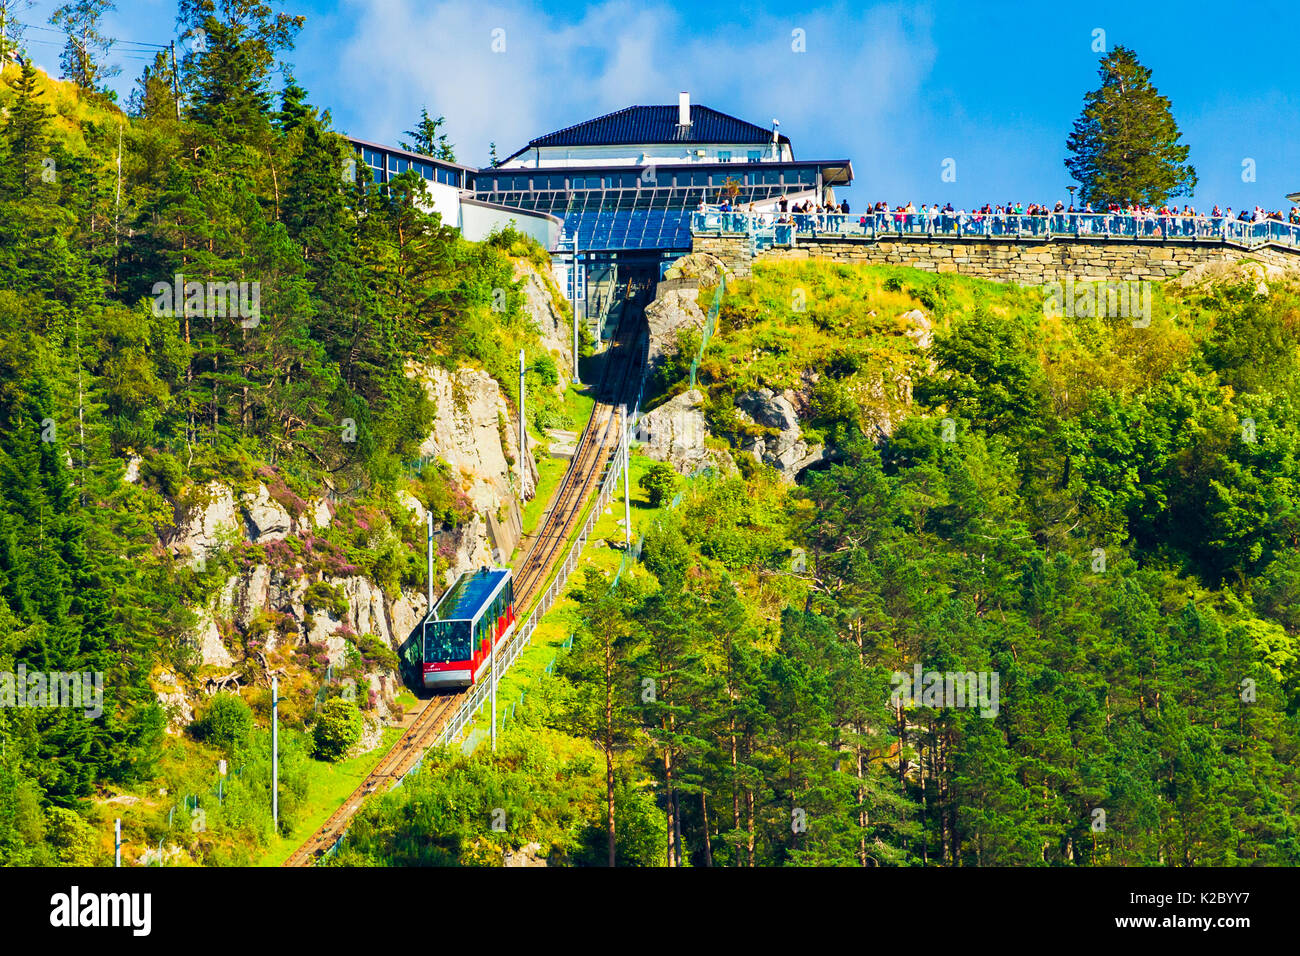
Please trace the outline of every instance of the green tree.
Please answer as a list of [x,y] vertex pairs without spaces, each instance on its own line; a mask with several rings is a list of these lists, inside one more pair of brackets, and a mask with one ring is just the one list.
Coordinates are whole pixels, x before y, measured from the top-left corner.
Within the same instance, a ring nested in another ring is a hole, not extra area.
[[323,760],[336,761],[345,756],[349,749],[360,740],[364,728],[362,715],[353,701],[342,697],[335,697],[327,701],[321,708],[313,729],[313,737],[316,757]]
[[199,736],[208,742],[223,748],[232,756],[241,752],[248,745],[253,725],[252,711],[248,704],[237,694],[222,692],[213,697],[203,718],[198,724]]
[[443,129],[446,119],[441,116],[435,119],[430,118],[426,107],[421,109],[421,117],[414,129],[406,131],[403,135],[411,137],[410,141],[399,141],[400,148],[435,158],[456,162],[454,149]]
[[652,465],[638,480],[638,485],[641,490],[646,493],[652,507],[658,507],[675,492],[680,482],[677,472],[670,464],[660,462]]
[[79,814],[72,810],[55,806],[47,809],[44,832],[46,840],[54,850],[60,863],[70,866],[92,866],[99,862],[98,837],[93,827]]
[[56,8],[49,22],[63,30],[67,38],[60,60],[65,76],[83,90],[99,91],[104,81],[119,73],[121,68],[105,65],[104,60],[113,46],[113,41],[101,32],[103,15],[115,10],[116,4],[111,0],[76,0]]
[[1151,70],[1141,65],[1134,51],[1119,45],[1102,60],[1099,72],[1103,84],[1085,96],[1084,107],[1066,143],[1071,154],[1065,161],[1068,170],[1081,185],[1080,198],[1100,209],[1110,203],[1157,205],[1174,196],[1191,194],[1197,180],[1195,169],[1186,162],[1190,147],[1179,143],[1180,133],[1172,114],[1170,101],[1159,93],[1151,81]]

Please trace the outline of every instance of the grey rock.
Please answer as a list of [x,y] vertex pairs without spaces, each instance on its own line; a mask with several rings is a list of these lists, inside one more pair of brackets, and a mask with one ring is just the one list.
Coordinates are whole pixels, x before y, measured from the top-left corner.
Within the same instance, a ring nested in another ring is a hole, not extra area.
[[741,417],[776,432],[751,439],[742,449],[754,456],[756,460],[775,468],[783,480],[794,481],[800,471],[823,458],[826,450],[820,445],[811,445],[803,439],[799,421],[791,400],[784,395],[777,395],[768,387],[743,393],[737,399],[737,411]]

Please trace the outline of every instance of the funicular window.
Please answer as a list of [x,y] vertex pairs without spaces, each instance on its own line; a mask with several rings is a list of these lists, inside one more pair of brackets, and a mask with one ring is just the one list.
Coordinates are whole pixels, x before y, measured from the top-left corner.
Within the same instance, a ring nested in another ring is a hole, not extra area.
[[430,662],[441,662],[465,660],[472,657],[470,633],[470,622],[462,620],[430,621],[425,628],[425,661]]

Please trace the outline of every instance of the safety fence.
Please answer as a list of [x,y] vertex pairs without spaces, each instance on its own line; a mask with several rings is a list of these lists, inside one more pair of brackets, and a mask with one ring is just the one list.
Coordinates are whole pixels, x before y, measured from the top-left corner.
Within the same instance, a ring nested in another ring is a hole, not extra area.
[[[167,826],[169,831],[173,830],[176,824],[176,814],[179,809],[188,816],[188,823],[183,816],[180,824],[194,832],[203,832],[206,828],[206,820],[203,804],[206,797],[216,797],[219,806],[224,804],[226,792],[226,779],[231,778],[240,778],[244,769],[244,764],[226,774],[218,773],[216,781],[205,793],[186,794],[168,811]],[[145,855],[146,860],[154,851],[157,855],[157,862],[145,864],[162,867],[164,858],[163,847],[166,836],[159,839],[156,851],[151,848],[147,849]]]
[[751,238],[751,251],[758,244],[795,245],[797,236],[853,236],[871,239],[890,239],[903,237],[962,238],[976,237],[1043,240],[1060,238],[1207,241],[1232,242],[1251,247],[1271,243],[1300,248],[1300,224],[1276,219],[1248,220],[1202,215],[1099,213],[1052,213],[1033,215],[1008,213],[918,212],[871,212],[859,215],[830,213],[748,213],[704,211],[692,214],[692,233],[740,233]]
[[707,314],[698,351],[690,366],[690,388],[695,389],[697,372],[707,345],[715,330],[718,317],[725,294],[726,284],[726,275],[723,273],[714,295],[713,301]]
[[[626,442],[620,441],[616,450],[608,461],[596,500],[578,536],[570,547],[552,580],[527,618],[498,652],[498,675],[508,670],[530,642],[540,621],[563,593],[569,577],[577,567],[583,550],[604,510],[611,502],[622,473]],[[484,681],[474,687],[471,693],[461,704],[435,740],[435,745],[452,742],[458,738],[489,699],[491,692],[491,681]]]

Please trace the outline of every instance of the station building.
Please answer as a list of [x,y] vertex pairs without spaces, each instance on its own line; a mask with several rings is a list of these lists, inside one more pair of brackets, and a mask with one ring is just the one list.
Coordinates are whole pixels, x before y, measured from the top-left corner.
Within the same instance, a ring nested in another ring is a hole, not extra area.
[[434,208],[467,238],[477,240],[508,224],[534,237],[550,251],[562,289],[586,314],[589,285],[608,285],[630,269],[654,271],[691,249],[690,216],[701,205],[728,200],[736,207],[770,212],[783,196],[794,202],[832,197],[834,187],[851,185],[853,174],[850,160],[799,160],[776,120],[764,127],[705,106],[693,105],[688,92],[681,92],[676,105],[632,106],[539,136],[493,166],[477,169],[355,139],[351,141],[381,183],[410,167],[427,179]]

